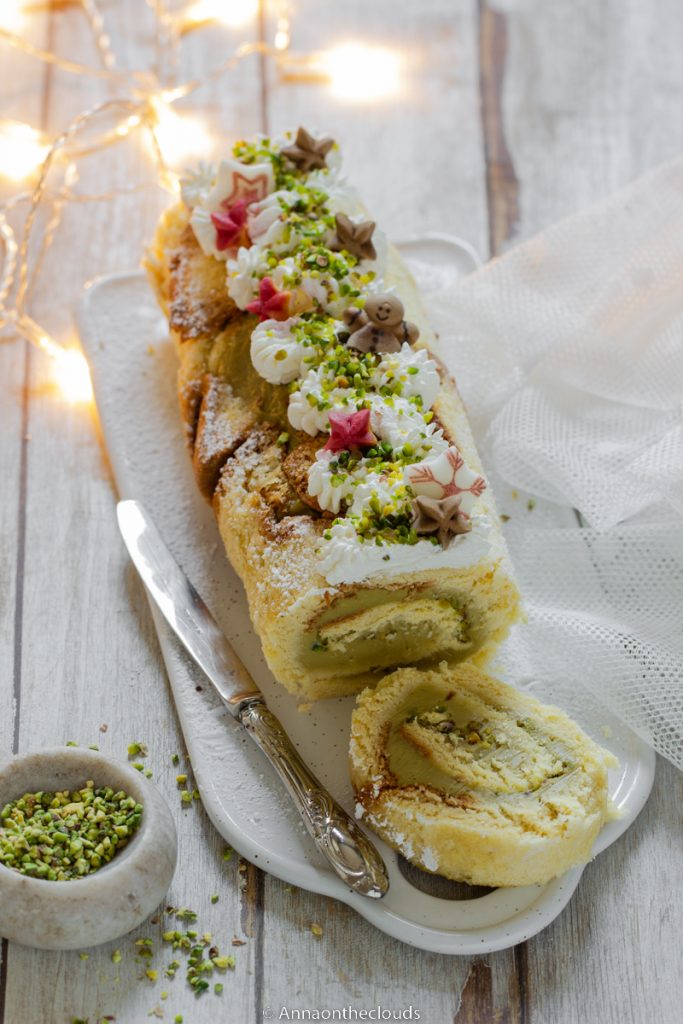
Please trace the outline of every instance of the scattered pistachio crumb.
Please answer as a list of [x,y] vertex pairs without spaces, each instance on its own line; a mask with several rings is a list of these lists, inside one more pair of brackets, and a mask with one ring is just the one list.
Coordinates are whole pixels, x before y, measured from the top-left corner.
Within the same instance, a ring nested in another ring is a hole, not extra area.
[[100,747],[96,744],[89,744],[88,749],[99,752]]
[[79,958],[84,961],[89,959],[89,954],[85,952],[80,952],[79,954]]
[[198,789],[194,789],[192,793],[193,799],[195,800],[199,800],[200,798],[200,793]]
[[527,509],[530,511],[534,509],[536,505],[536,500],[533,498],[529,498],[527,502]]
[[182,790],[180,794],[182,804],[190,804],[192,801],[192,794],[187,790]]
[[183,1024],[183,1017],[181,1014],[177,1014],[174,1018],[174,1024]]
[[218,903],[219,899],[219,895],[217,894],[213,894],[210,898],[211,903],[214,904]]
[[116,949],[111,955],[111,959],[113,963],[117,964],[121,962],[122,958],[121,950]]
[[211,963],[219,970],[235,969],[235,958],[231,955],[223,955],[221,956],[216,956],[211,958]]
[[517,500],[519,495],[518,496],[518,492],[516,489],[512,489],[511,492],[511,496],[513,500]]
[[70,747],[78,747],[78,744],[74,741],[70,741],[72,740],[66,742],[65,746]]
[[172,764],[176,766],[178,765],[180,761],[180,756],[176,753],[174,753],[171,757]]
[[318,938],[324,934],[323,929],[320,925],[316,923],[312,923],[310,926],[310,930],[313,935]]
[[152,769],[147,768],[144,772],[145,777],[148,778],[152,778],[153,774],[153,773]]
[[145,765],[140,762],[132,762],[132,767],[136,770],[140,772],[144,772],[144,766]]
[[144,758],[148,755],[148,747],[143,743],[137,742],[129,744],[127,749],[128,757],[131,758],[137,756]]
[[154,982],[158,980],[158,970],[149,968],[145,971],[145,975],[149,980]]
[[166,990],[162,990],[160,994],[160,999],[165,1001],[167,999],[168,995],[168,991]]
[[216,983],[214,987],[214,992],[217,996],[218,995],[222,994],[224,987],[225,986],[221,983]]
[[222,855],[223,861],[228,862],[231,860],[234,852],[233,847],[227,846],[224,850]]
[[187,774],[182,774],[176,775],[176,781],[179,786],[184,786],[187,781]]

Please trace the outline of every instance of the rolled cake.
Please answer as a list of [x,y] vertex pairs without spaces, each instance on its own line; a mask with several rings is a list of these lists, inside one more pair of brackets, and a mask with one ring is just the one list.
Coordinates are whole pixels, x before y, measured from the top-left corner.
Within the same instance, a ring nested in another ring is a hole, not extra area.
[[244,583],[251,615],[273,675],[293,693],[310,700],[358,691],[389,668],[447,658],[485,660],[518,617],[518,597],[496,513],[456,386],[441,362],[412,278],[340,176],[338,146],[299,129],[295,137],[239,142],[218,166],[203,166],[182,182],[182,200],[163,215],[146,263],[178,350],[180,403],[197,482],[214,509],[228,556]]
[[593,843],[608,813],[607,768],[616,763],[614,757],[594,743],[567,715],[488,676],[469,664],[450,666],[444,663],[435,670],[399,669],[359,695],[352,719],[350,766],[357,802],[357,814],[387,842],[425,870],[456,880],[493,887],[541,884],[590,858]]

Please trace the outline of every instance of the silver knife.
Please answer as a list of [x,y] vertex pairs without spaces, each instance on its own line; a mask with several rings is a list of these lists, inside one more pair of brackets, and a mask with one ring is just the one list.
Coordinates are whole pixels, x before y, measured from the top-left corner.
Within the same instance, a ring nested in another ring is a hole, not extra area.
[[130,556],[147,589],[177,637],[207,677],[231,714],[243,725],[274,767],[294,802],[306,828],[319,850],[342,881],[355,891],[367,897],[380,898],[388,891],[389,883],[385,865],[377,850],[356,823],[330,795],[303,762],[278,720],[269,710],[261,693],[201,598],[174,559],[144,507],[138,501],[126,500],[118,503],[117,512],[119,527]]

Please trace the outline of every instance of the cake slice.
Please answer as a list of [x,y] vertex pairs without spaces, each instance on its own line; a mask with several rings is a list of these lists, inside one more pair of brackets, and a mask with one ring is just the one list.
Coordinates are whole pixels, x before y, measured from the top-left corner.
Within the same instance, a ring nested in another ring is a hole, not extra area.
[[592,846],[608,815],[607,768],[617,763],[612,755],[598,746],[564,713],[487,676],[470,664],[442,665],[436,670],[399,669],[359,696],[353,713],[349,762],[357,801],[357,814],[387,842],[423,869],[456,880],[492,887],[541,884],[590,859]]
[[337,145],[299,129],[295,137],[239,142],[219,166],[203,166],[183,182],[182,200],[163,215],[146,263],[179,354],[178,394],[197,483],[214,510],[228,556],[244,583],[252,619],[271,670],[281,683],[302,699],[314,699],[356,692],[396,666],[471,658],[483,663],[519,616],[519,600],[496,512],[456,386],[444,366],[413,281],[395,250],[386,242],[340,174]]

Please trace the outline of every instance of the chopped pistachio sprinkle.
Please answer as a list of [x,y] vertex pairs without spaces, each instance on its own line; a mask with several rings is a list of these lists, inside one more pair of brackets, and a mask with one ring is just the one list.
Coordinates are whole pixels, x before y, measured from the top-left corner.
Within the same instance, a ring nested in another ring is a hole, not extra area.
[[0,864],[27,876],[50,881],[76,880],[92,873],[111,860],[118,851],[126,845],[140,825],[144,807],[122,790],[115,791],[110,787],[95,788],[93,781],[89,779],[81,790],[71,791],[27,793],[4,806],[0,812]]
[[144,743],[138,742],[134,742],[127,747],[128,758],[138,757],[144,758],[148,756],[148,748]]
[[228,862],[231,860],[234,852],[233,848],[228,846],[224,849],[223,854],[223,861]]
[[320,925],[316,923],[312,923],[310,926],[311,933],[316,937],[319,938],[324,934],[323,929]]

